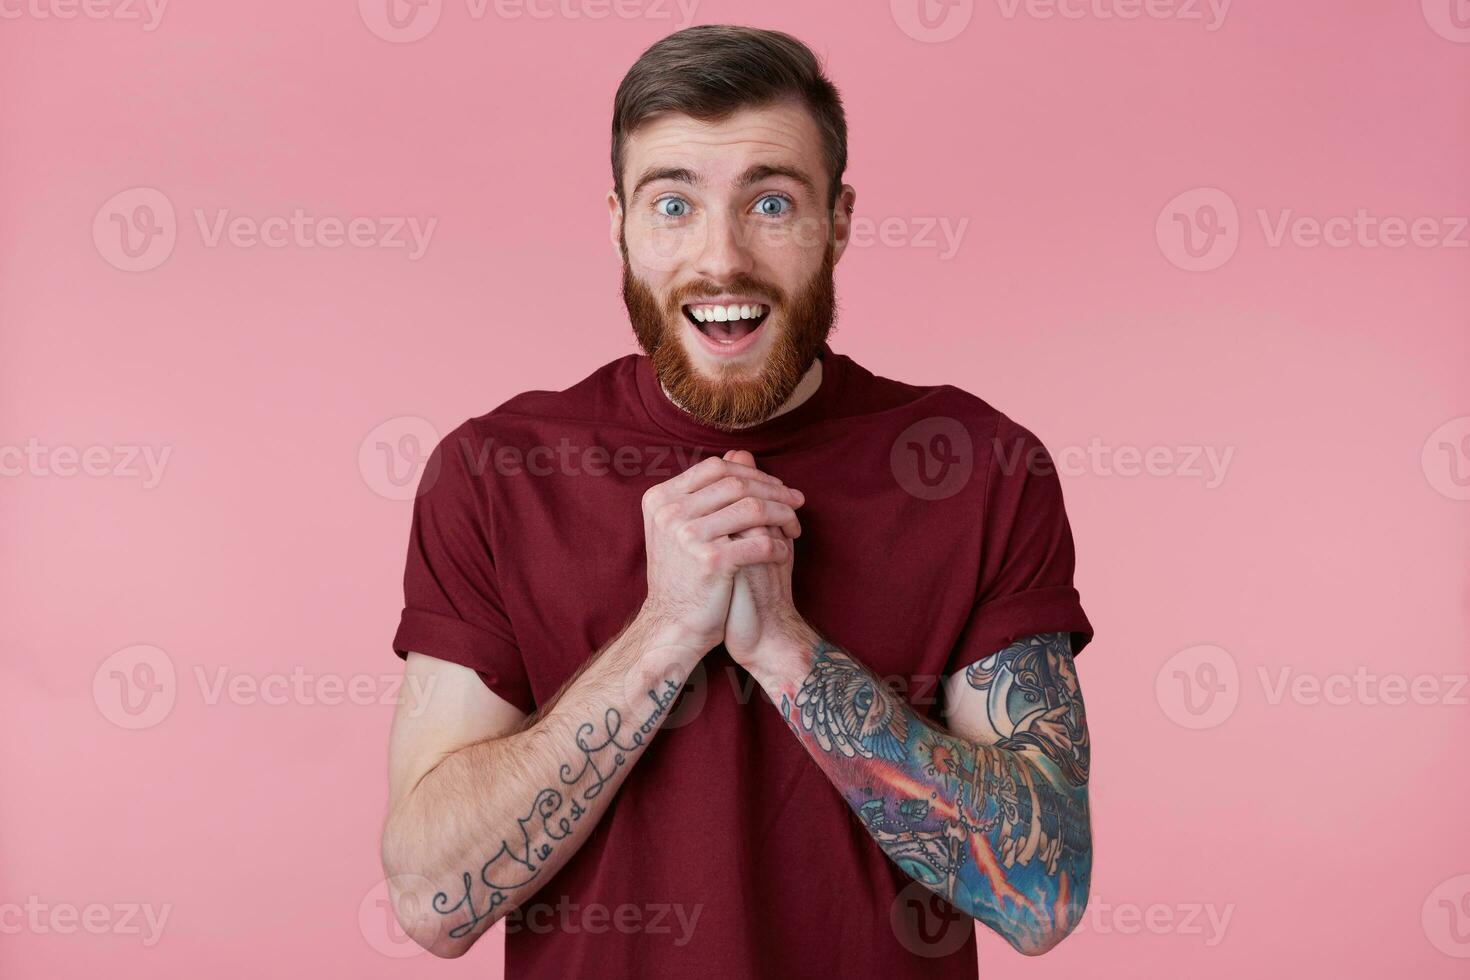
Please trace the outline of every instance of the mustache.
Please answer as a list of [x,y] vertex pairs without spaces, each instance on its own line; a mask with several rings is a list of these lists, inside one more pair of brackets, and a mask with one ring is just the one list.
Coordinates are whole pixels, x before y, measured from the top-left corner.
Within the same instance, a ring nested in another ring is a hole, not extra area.
[[722,284],[706,279],[698,279],[671,290],[667,299],[668,306],[676,312],[681,306],[724,294],[749,294],[768,298],[773,306],[787,306],[787,297],[779,287],[749,275],[741,274]]

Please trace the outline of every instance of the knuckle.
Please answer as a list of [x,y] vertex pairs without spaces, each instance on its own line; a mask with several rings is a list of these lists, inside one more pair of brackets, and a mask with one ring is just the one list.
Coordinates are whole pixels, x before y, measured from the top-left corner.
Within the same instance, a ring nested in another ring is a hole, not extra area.
[[704,574],[711,574],[719,570],[721,563],[721,557],[719,551],[715,547],[707,545],[697,550],[694,556]]

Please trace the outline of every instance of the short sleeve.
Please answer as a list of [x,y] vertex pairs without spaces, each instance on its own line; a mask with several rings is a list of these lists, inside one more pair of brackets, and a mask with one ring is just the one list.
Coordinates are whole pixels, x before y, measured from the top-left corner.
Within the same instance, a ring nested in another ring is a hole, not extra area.
[[392,647],[401,658],[411,651],[472,668],[492,691],[527,714],[535,707],[524,662],[503,603],[491,544],[489,494],[483,477],[476,476],[470,455],[477,444],[469,421],[441,440],[427,461],[415,500],[404,579],[404,607]]
[[1074,656],[1090,642],[1094,633],[1073,583],[1075,551],[1058,475],[1050,453],[1032,433],[1003,416],[994,433],[982,505],[981,563],[975,606],[950,662],[954,671],[986,658],[1025,636],[1050,632],[1070,632]]

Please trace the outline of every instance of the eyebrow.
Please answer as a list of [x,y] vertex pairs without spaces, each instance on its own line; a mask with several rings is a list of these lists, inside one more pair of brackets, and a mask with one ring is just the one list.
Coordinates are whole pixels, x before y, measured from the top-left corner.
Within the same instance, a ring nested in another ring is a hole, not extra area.
[[[755,165],[746,170],[735,182],[738,187],[748,187],[772,177],[784,177],[802,185],[811,195],[816,193],[815,183],[803,172],[796,168],[783,165]],[[704,181],[699,174],[687,168],[665,167],[646,170],[638,179],[633,189],[635,198],[644,186],[655,181],[666,180],[696,185]]]

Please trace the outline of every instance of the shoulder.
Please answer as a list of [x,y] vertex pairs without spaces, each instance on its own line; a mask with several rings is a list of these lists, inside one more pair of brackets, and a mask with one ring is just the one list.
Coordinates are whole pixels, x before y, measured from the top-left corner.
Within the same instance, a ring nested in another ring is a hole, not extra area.
[[450,436],[482,442],[490,438],[503,442],[520,442],[527,434],[541,439],[551,430],[572,430],[588,425],[612,421],[626,414],[629,399],[636,390],[635,374],[638,355],[628,355],[603,365],[569,387],[558,390],[529,390],[516,394],[487,412],[464,421]]
[[867,412],[892,413],[897,422],[938,435],[948,434],[952,440],[960,437],[960,430],[973,448],[977,459],[993,456],[997,451],[1046,454],[1045,447],[1032,431],[979,395],[953,384],[942,383],[923,385],[908,383],[875,374],[849,358],[843,357],[845,384],[849,386],[847,403],[865,406]]

